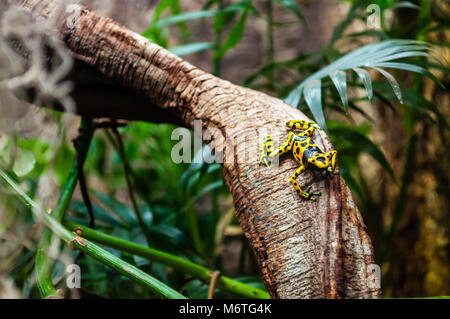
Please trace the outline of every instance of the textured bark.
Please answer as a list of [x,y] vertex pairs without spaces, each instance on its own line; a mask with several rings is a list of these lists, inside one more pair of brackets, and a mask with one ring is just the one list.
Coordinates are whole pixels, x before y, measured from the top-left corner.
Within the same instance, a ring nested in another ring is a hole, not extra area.
[[[288,136],[283,122],[294,119],[307,119],[304,114],[279,100],[268,95],[235,85],[204,72],[110,19],[101,17],[88,9],[80,7],[81,16],[76,26],[68,29],[63,16],[55,28],[77,62],[72,78],[77,83],[73,94],[78,106],[77,112],[84,115],[150,121],[180,123],[192,128],[196,119],[202,120],[203,130],[212,134],[211,144],[217,155],[224,154],[223,172],[226,183],[232,194],[238,219],[256,254],[265,285],[273,298],[316,298],[377,297],[380,291],[369,283],[368,265],[374,264],[373,249],[361,217],[343,180],[337,175],[331,180],[326,180],[308,171],[298,179],[301,185],[311,184],[323,194],[316,202],[301,200],[289,184],[289,178],[298,166],[292,158],[284,157],[271,170],[257,164],[258,150],[263,135],[269,133],[280,142]],[[45,17],[53,10],[51,1],[8,1],[29,9],[34,16]],[[333,148],[327,136],[322,132],[315,132],[313,138],[323,151],[329,151]]]

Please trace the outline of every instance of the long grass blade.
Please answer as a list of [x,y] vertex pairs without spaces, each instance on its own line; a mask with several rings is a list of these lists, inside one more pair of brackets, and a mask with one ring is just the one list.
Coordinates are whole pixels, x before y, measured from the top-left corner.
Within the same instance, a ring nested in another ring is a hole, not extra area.
[[401,103],[403,104],[402,94],[401,91],[400,86],[396,80],[391,74],[384,70],[380,68],[375,67],[374,69],[375,69],[382,74],[382,75],[386,77],[386,78],[390,84],[396,96],[400,102]]
[[311,80],[305,88],[304,93],[306,102],[311,111],[319,126],[326,130],[326,125],[325,118],[322,107],[321,98],[321,80]]
[[337,89],[341,99],[344,106],[345,112],[348,113],[348,105],[347,84],[346,75],[345,71],[339,70],[330,73],[330,77],[332,80],[336,88]]
[[368,98],[372,103],[373,99],[373,90],[371,77],[369,73],[365,69],[359,68],[353,68],[353,69],[357,74],[362,81],[367,93],[368,97]]

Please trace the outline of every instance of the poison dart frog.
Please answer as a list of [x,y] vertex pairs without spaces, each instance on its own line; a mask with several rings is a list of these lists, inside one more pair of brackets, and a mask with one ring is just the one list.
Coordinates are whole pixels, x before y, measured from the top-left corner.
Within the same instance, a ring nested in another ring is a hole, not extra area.
[[311,166],[323,170],[324,175],[331,179],[333,177],[336,163],[337,153],[336,149],[327,153],[323,153],[311,138],[315,128],[321,129],[316,123],[299,120],[295,120],[284,123],[287,127],[293,130],[302,130],[298,133],[292,132],[289,133],[287,141],[282,144],[279,148],[273,150],[273,144],[271,136],[267,135],[263,140],[260,150],[260,160],[258,164],[265,163],[268,168],[271,162],[271,158],[288,152],[292,152],[293,156],[300,166],[290,178],[290,181],[297,193],[303,198],[315,201],[317,199],[312,196],[320,196],[322,192],[310,192],[311,186],[308,186],[304,192],[296,180],[299,175],[305,171],[307,166]]

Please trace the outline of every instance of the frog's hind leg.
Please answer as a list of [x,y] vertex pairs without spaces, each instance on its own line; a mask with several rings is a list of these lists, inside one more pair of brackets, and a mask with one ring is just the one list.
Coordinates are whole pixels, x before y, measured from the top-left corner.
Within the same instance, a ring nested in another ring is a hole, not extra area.
[[325,154],[326,160],[327,158],[327,163],[328,167],[326,167],[326,176],[331,179],[333,178],[336,165],[337,153],[336,149]]
[[311,186],[307,187],[306,191],[303,191],[300,186],[296,180],[300,174],[304,172],[306,168],[305,167],[304,165],[301,165],[290,178],[290,181],[294,188],[297,193],[301,196],[306,199],[309,199],[314,201],[317,200],[311,196],[321,196],[321,192],[317,192],[309,193]]
[[300,136],[311,136],[313,133],[315,129],[315,127],[314,126],[310,126],[310,127],[300,134],[297,135]]

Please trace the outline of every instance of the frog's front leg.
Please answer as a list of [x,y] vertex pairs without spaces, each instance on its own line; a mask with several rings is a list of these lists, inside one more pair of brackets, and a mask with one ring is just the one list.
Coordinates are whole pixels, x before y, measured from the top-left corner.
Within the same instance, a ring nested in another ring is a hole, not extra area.
[[291,120],[293,121],[288,121],[284,124],[289,128],[294,129],[305,130],[310,129],[308,128],[313,127],[317,129],[321,129],[320,128],[315,122],[310,122],[302,120]]
[[334,173],[336,165],[337,151],[335,150],[332,151],[326,154],[327,158],[329,155],[331,159],[330,160],[329,165],[327,169],[327,174],[330,179],[333,178]]
[[263,141],[260,148],[260,159],[259,164],[263,163],[268,167],[269,167],[271,162],[271,158],[277,155],[281,155],[287,152],[291,149],[291,146],[288,140],[282,144],[279,148],[275,149],[273,148],[273,144],[272,139],[270,135],[267,135],[263,140]]
[[311,196],[321,196],[321,192],[316,192],[310,193],[311,186],[307,187],[306,191],[303,191],[300,186],[296,180],[299,175],[306,170],[305,166],[302,164],[295,172],[290,178],[290,181],[297,193],[301,196],[306,199],[309,199],[314,201],[317,200]]

